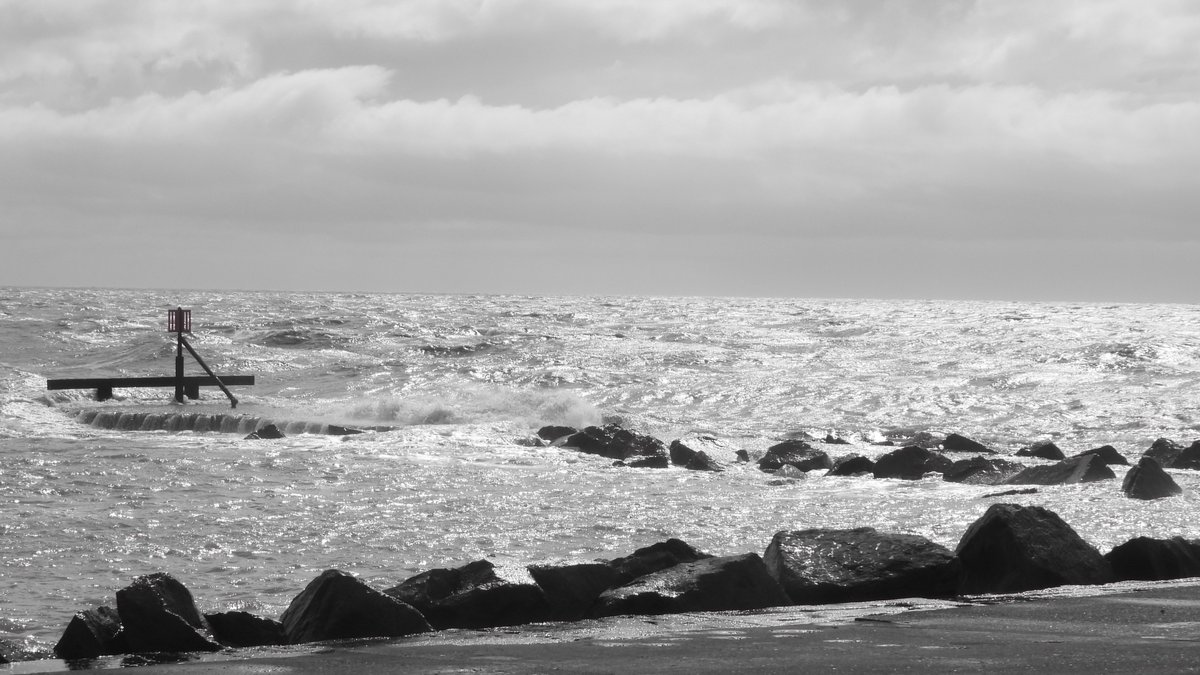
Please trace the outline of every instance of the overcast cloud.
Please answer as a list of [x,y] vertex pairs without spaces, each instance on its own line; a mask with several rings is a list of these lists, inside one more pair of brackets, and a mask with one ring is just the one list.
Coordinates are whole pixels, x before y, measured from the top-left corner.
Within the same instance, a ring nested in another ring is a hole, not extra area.
[[0,0],[0,284],[385,291],[688,294],[1029,299],[1196,301],[1195,261],[1200,250],[1200,4],[1186,0],[761,0],[260,0],[254,1]]

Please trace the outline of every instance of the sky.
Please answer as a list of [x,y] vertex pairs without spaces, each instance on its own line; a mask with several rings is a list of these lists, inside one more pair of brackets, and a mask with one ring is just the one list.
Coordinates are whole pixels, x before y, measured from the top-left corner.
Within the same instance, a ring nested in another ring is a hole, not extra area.
[[322,0],[0,0],[0,285],[470,293],[702,295],[1196,303],[1200,241],[1200,1],[1179,0]]

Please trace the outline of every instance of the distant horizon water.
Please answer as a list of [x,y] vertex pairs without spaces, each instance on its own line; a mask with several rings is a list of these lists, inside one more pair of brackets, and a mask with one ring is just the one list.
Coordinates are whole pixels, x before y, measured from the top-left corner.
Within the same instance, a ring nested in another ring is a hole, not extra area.
[[[817,476],[783,482],[733,458],[736,450],[760,451],[786,437],[835,435],[850,444],[819,446],[833,456],[887,452],[876,443],[920,433],[962,433],[1011,457],[1017,449],[1049,439],[1071,454],[1110,443],[1132,461],[1161,436],[1187,444],[1200,437],[1200,306],[1134,303],[352,293],[136,290],[8,287],[0,289],[0,498],[6,506],[0,529],[7,550],[0,563],[0,638],[44,655],[75,611],[105,603],[135,576],[164,570],[184,581],[204,611],[240,609],[274,618],[320,570],[339,567],[383,588],[421,571],[486,558],[497,562],[584,561],[613,557],[676,536],[712,554],[761,553],[775,531],[808,527],[860,527],[919,534],[951,548],[991,503],[995,486]],[[1004,499],[1051,508],[1102,551],[1135,536],[1200,536],[1194,515],[1200,472],[1172,471],[1185,495],[1149,503],[1125,498],[1119,491],[1122,466],[1115,481],[1052,487]],[[609,460],[530,442],[542,424],[583,425],[615,421],[666,441],[699,433],[717,440],[727,472],[614,468]],[[210,387],[200,400],[174,406],[168,389],[118,389],[112,401],[94,402],[89,391],[46,391],[47,378],[166,375],[173,370],[174,345],[166,331],[166,309],[192,309],[194,348],[221,374],[255,374],[256,385],[238,388],[236,412]],[[389,429],[344,437],[292,430],[279,441],[246,441],[241,433],[112,429],[81,423],[80,411],[247,416]]]

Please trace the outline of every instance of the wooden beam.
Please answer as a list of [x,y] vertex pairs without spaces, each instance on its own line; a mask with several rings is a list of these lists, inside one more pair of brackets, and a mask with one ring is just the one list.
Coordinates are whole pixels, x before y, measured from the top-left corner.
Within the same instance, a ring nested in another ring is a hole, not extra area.
[[[177,380],[172,376],[164,377],[132,377],[47,379],[47,390],[82,389],[123,388],[175,387]],[[221,376],[219,381],[215,377],[203,376],[189,376],[183,378],[185,386],[219,386],[219,382],[226,385],[255,385],[255,375],[228,375]]]

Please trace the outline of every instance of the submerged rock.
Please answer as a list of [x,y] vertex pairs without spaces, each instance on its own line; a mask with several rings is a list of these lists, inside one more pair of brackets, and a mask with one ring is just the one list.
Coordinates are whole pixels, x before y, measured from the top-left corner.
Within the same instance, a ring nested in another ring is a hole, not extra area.
[[81,611],[74,615],[54,648],[54,652],[57,657],[66,660],[88,659],[106,655],[120,654],[126,651],[117,639],[121,626],[119,614],[115,608],[105,606]]
[[961,565],[953,553],[944,547],[917,535],[879,533],[871,527],[848,530],[815,529],[777,532],[762,557],[771,575],[780,582],[792,601],[797,604],[817,604],[879,600],[907,597],[939,598],[955,594],[960,583]]
[[150,652],[179,652],[218,651],[220,646],[213,637],[209,626],[197,608],[191,594],[184,585],[166,572],[137,577],[129,586],[116,591],[116,605],[122,626],[121,635],[123,646],[129,653]]
[[626,585],[606,591],[598,599],[594,615],[600,617],[626,614],[645,615],[708,611],[750,610],[791,604],[782,587],[769,573],[761,557],[753,553],[743,555],[706,559],[677,565],[639,578]]
[[1142,456],[1137,465],[1128,470],[1122,484],[1122,491],[1130,498],[1149,500],[1173,496],[1182,493],[1182,489],[1168,473],[1164,471],[1157,461],[1150,457]]
[[1200,439],[1191,444],[1188,448],[1182,449],[1178,455],[1170,465],[1171,468],[1181,469],[1200,470]]
[[332,569],[324,572],[309,583],[305,589],[293,599],[280,618],[289,641],[295,644],[328,640],[376,637],[396,637],[433,630],[425,618],[413,607],[370,587],[350,574]]
[[963,580],[959,590],[966,594],[1019,592],[1063,585],[1103,584],[1111,580],[1112,573],[1107,561],[1055,513],[1038,506],[1025,507],[1014,504],[992,504],[982,517],[970,525],[957,547],[956,554],[963,565]]
[[1002,459],[995,459],[979,457],[955,461],[943,471],[944,481],[980,485],[997,485],[1020,473],[1024,469],[1023,465]]
[[1162,540],[1145,537],[1137,537],[1113,548],[1105,557],[1112,567],[1116,580],[1144,580],[1148,581],[1200,577],[1200,540],[1187,540],[1181,537]]
[[1064,453],[1056,444],[1051,441],[1040,441],[1028,447],[1017,451],[1015,456],[1033,457],[1056,461],[1060,461],[1066,458]]
[[280,439],[285,437],[282,431],[274,424],[267,424],[246,436],[244,440]]
[[1105,465],[1129,465],[1128,459],[1121,455],[1112,445],[1106,445],[1086,451],[1073,456],[1076,458],[1092,455],[1096,455],[1103,461]]
[[981,454],[994,454],[997,452],[974,440],[956,433],[951,433],[945,438],[941,444],[941,449],[946,452],[961,452]]
[[634,457],[668,457],[667,449],[662,441],[649,436],[635,433],[613,424],[602,427],[590,426],[569,436],[561,443],[565,447],[570,447],[584,453],[597,455],[616,460],[627,460]]
[[1104,462],[1102,458],[1094,454],[1082,454],[1084,455],[1061,461],[1053,465],[1033,466],[1026,468],[1016,475],[1008,479],[1005,484],[1057,485],[1099,481],[1115,478],[1115,474]]
[[868,458],[860,455],[849,455],[851,456],[842,457],[834,461],[833,467],[828,471],[826,475],[835,476],[853,476],[863,474],[869,474],[873,475],[874,467],[874,462]]
[[1181,467],[1174,467],[1175,460],[1184,449],[1184,447],[1172,440],[1165,438],[1159,438],[1145,451],[1143,455],[1155,459],[1162,467],[1183,468]]
[[908,480],[918,480],[928,473],[941,473],[952,465],[952,461],[939,453],[917,446],[909,446],[890,452],[880,457],[875,461],[873,472],[874,478],[896,478]]
[[[671,463],[689,470],[720,472],[724,471],[724,467],[703,450],[697,450],[693,446],[700,445],[694,437],[686,439],[677,439],[671,442],[669,449]],[[711,446],[711,443],[705,443],[706,446]]]
[[558,440],[569,436],[579,432],[577,429],[569,426],[551,425],[547,425],[540,428],[536,433],[539,438],[552,443]]
[[820,469],[828,469],[832,467],[832,462],[827,453],[815,449],[805,441],[797,439],[790,439],[768,448],[767,452],[758,462],[759,470],[770,473],[775,472],[786,464],[805,472]]

